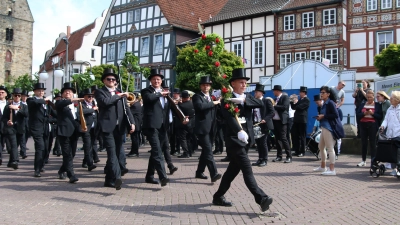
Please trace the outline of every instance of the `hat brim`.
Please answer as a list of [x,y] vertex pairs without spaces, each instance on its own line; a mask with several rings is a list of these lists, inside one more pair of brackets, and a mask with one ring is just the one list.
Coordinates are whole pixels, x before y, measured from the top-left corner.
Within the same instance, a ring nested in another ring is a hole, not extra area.
[[12,92],[14,93],[10,93],[14,95],[15,94],[21,94],[22,96],[22,92]]
[[235,80],[241,79],[245,79],[247,81],[251,79],[248,77],[239,77],[235,78],[232,78],[228,81],[231,82]]
[[119,78],[117,74],[114,74],[111,73],[107,74],[103,74],[102,76],[102,80],[101,78],[102,82],[106,77],[110,76],[114,76],[114,77],[117,81],[118,83],[118,78]]
[[199,82],[199,85],[204,84],[210,84],[211,86],[212,82]]
[[388,100],[391,98],[387,95],[387,93],[383,91],[378,91],[377,94],[379,94],[383,96]]
[[258,91],[263,93],[264,94],[265,94],[265,90],[257,89],[253,90],[256,91]]
[[65,90],[72,90],[74,94],[76,93],[76,89],[72,88],[62,88],[61,90],[61,94],[63,94]]
[[274,92],[274,90],[283,91],[282,89],[272,89]]
[[46,90],[46,88],[34,88],[33,91],[38,90],[36,89],[41,89]]
[[162,79],[164,79],[164,76],[160,74],[153,74],[149,76],[148,79],[149,80],[151,80],[152,77],[157,76],[158,76]]

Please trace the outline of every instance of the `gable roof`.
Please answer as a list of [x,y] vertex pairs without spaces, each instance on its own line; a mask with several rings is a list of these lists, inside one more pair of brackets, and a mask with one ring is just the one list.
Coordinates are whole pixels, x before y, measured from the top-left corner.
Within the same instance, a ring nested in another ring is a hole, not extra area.
[[280,9],[290,0],[229,0],[221,10],[215,17],[209,19],[203,24],[215,24],[215,23],[234,19],[238,19],[242,18],[275,11]]
[[284,11],[298,9],[320,5],[332,4],[334,3],[341,2],[344,0],[291,0],[283,7],[282,7],[281,11]]

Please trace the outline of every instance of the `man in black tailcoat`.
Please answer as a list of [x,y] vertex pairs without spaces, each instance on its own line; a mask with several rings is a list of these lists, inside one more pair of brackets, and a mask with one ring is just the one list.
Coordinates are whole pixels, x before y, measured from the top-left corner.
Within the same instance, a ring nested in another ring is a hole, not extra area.
[[[30,136],[28,123],[29,119],[29,117],[28,115],[25,119],[25,133],[23,136],[23,140],[19,143],[18,144],[20,148],[20,156],[24,158],[24,156],[27,157],[26,154],[26,150],[28,150],[26,146],[27,141]],[[27,106],[27,101],[26,103],[28,96],[29,98],[28,91],[26,90],[22,90],[21,97],[21,104],[23,104]]]
[[273,130],[273,124],[272,119],[274,115],[274,110],[271,101],[265,98],[264,97],[265,91],[264,85],[256,84],[255,93],[255,98],[260,100],[263,102],[263,106],[261,108],[257,108],[253,109],[253,119],[254,123],[259,123],[259,126],[263,135],[255,140],[257,147],[259,158],[257,162],[251,165],[256,166],[262,167],[267,165],[268,157],[267,135],[269,135],[269,130]]
[[107,151],[107,161],[105,170],[106,174],[104,186],[107,187],[114,187],[120,191],[122,182],[121,176],[123,176],[129,171],[126,167],[126,157],[122,147],[124,136],[128,129],[131,134],[135,129],[135,122],[127,104],[127,97],[130,93],[120,93],[117,87],[118,75],[113,72],[115,71],[111,68],[109,69],[105,69],[102,76],[102,80],[105,86],[103,88],[95,90],[95,98],[97,102],[99,110],[98,122],[102,133],[104,145]]
[[195,133],[198,138],[200,146],[202,147],[199,163],[196,172],[195,177],[201,179],[208,179],[208,177],[204,175],[205,168],[207,167],[210,173],[211,181],[215,182],[221,178],[221,174],[218,173],[212,151],[212,147],[213,139],[211,136],[213,135],[214,127],[216,124],[216,109],[215,105],[220,104],[220,101],[212,101],[211,97],[210,92],[212,81],[210,80],[210,76],[202,76],[199,83],[201,91],[193,96],[192,100],[195,111]]
[[[244,180],[247,187],[254,196],[256,203],[260,205],[263,212],[269,209],[269,206],[272,202],[272,198],[266,195],[258,186],[254,177],[250,161],[247,154],[249,147],[254,144],[253,119],[252,111],[253,109],[262,107],[262,101],[253,97],[249,94],[245,94],[244,92],[247,86],[248,77],[246,77],[244,69],[234,69],[232,72],[232,77],[229,82],[233,88],[233,92],[231,101],[236,104],[239,109],[239,119],[235,119],[237,118],[223,106],[221,111],[226,121],[227,130],[226,128],[227,136],[226,147],[228,152],[230,152],[230,161],[226,171],[223,176],[218,190],[213,197],[213,204],[223,206],[232,206],[232,203],[227,201],[224,196],[224,195],[228,190],[232,182],[241,170],[242,171]],[[223,99],[222,106],[226,105]]]
[[143,112],[139,96],[140,93],[134,93],[134,94],[136,98],[135,102],[132,102],[130,106],[130,110],[132,114],[135,121],[136,127],[134,132],[130,134],[131,138],[131,142],[132,142],[130,151],[127,155],[127,157],[139,157],[140,137],[141,139],[140,134],[141,131]]
[[[8,93],[6,87],[2,85],[0,87],[0,122],[3,115],[5,106],[7,105],[7,102],[6,97]],[[2,132],[3,128],[3,123],[0,123],[0,165],[2,165],[2,153],[4,145],[4,142],[5,138]]]
[[[54,119],[56,119],[51,125],[52,132],[51,132],[54,138],[54,140],[52,140],[50,137],[49,142],[49,151],[51,150],[52,142],[53,141],[54,141],[54,144],[52,152],[53,152],[53,155],[57,155],[58,157],[62,155],[61,149],[58,136],[57,135],[57,118]],[[56,93],[54,97],[53,103],[61,99],[61,93]]]
[[183,154],[179,156],[177,157],[179,158],[188,158],[192,156],[193,146],[192,148],[191,138],[193,133],[195,112],[192,101],[190,100],[190,96],[188,92],[184,90],[181,94],[181,98],[182,100],[178,105],[181,110],[185,116],[186,117],[185,121],[178,121],[181,123],[177,123],[177,139],[180,143],[181,148],[182,146]]
[[303,157],[305,153],[306,143],[306,135],[308,115],[308,109],[310,105],[310,101],[307,95],[307,87],[301,85],[299,95],[301,100],[293,99],[290,103],[292,109],[295,110],[292,129],[291,130],[291,135],[293,143],[293,148],[295,151],[295,155],[299,157]]

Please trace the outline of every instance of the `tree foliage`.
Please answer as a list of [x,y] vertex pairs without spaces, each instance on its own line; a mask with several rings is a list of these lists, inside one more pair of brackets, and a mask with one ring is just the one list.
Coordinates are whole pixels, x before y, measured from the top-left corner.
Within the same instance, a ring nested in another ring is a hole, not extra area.
[[[100,88],[104,86],[102,79],[101,81],[101,78],[104,70],[108,68],[112,68],[116,74],[118,74],[118,70],[116,66],[108,64],[101,64],[103,65],[93,66],[92,68],[92,72],[95,76],[95,80],[92,83],[92,85],[98,85],[99,89]],[[127,68],[126,70],[124,66],[120,67],[120,72],[122,76],[121,78],[122,82],[123,91],[127,90],[126,89],[127,84],[128,80],[128,75]],[[134,81],[131,77],[129,88],[128,91],[131,92],[134,90]],[[117,82],[119,82],[118,79]]]
[[[199,81],[201,76],[210,75],[213,81],[213,89],[221,89],[221,82],[216,82],[217,80],[224,79],[229,80],[233,69],[238,68],[244,68],[242,58],[237,56],[233,52],[229,52],[224,49],[224,43],[221,37],[215,34],[210,34],[208,35],[203,35],[196,44],[195,46],[188,45],[181,49],[178,49],[177,64],[175,68],[177,75],[176,87],[187,90],[198,91],[199,89]],[[226,74],[225,78],[221,78]]]
[[12,77],[9,81],[10,82],[5,83],[5,88],[6,86],[7,90],[11,91],[15,88],[20,88],[29,92],[30,91],[32,90],[35,83],[37,83],[38,77],[36,74],[32,79],[32,75],[26,74],[28,73],[25,74],[16,78]]
[[379,54],[375,56],[374,61],[374,65],[378,70],[378,74],[381,76],[388,76],[400,73],[400,44],[391,44]]

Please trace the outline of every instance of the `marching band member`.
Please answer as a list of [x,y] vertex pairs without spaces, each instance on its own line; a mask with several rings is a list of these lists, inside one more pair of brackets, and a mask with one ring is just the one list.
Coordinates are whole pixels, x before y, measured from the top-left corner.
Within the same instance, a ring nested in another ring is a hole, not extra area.
[[[52,149],[53,155],[57,155],[57,157],[61,156],[62,154],[60,145],[58,136],[57,135],[57,119],[54,123],[53,121],[51,128],[53,132],[52,132],[55,138],[53,150]],[[54,97],[54,99],[53,103],[61,99],[61,93],[56,93]],[[49,151],[50,151],[52,144],[51,142],[54,140],[50,139],[49,142]]]
[[303,157],[305,153],[306,145],[306,135],[308,115],[308,109],[310,105],[310,101],[307,95],[307,87],[301,86],[299,95],[300,97],[300,101],[296,98],[290,101],[291,109],[295,110],[292,129],[291,132],[293,147],[295,151],[295,155],[299,157]]
[[[25,133],[23,136],[23,138],[20,143],[17,144],[20,146],[20,155],[21,157],[26,156],[26,150],[28,150],[26,146],[27,141],[30,136],[29,131],[28,120],[29,122],[29,116],[25,117]],[[26,101],[29,96],[27,90],[22,90],[21,97],[21,103],[27,106],[27,102]]]
[[192,152],[193,150],[191,141],[192,133],[193,135],[194,121],[195,113],[192,101],[190,100],[190,96],[188,92],[187,91],[183,91],[181,95],[182,95],[182,99],[180,103],[178,104],[183,113],[186,117],[187,118],[184,122],[180,121],[179,125],[177,125],[177,141],[178,139],[183,150],[183,154],[177,157],[180,158],[188,158],[192,156]]
[[[222,112],[226,120],[227,132],[227,137],[229,138],[226,142],[226,147],[230,154],[231,159],[226,171],[223,176],[218,190],[213,197],[213,204],[223,206],[232,206],[232,203],[227,201],[224,196],[224,195],[228,190],[232,182],[241,170],[247,187],[254,196],[256,203],[260,205],[263,212],[269,209],[269,206],[272,202],[272,198],[266,195],[258,186],[254,177],[250,161],[247,154],[248,149],[254,142],[253,122],[252,113],[252,109],[262,107],[262,101],[253,97],[249,94],[244,94],[249,78],[246,77],[244,69],[234,69],[232,72],[232,77],[229,82],[233,88],[233,95],[231,101],[237,104],[240,111],[239,117],[243,117],[241,126],[232,114],[224,107],[222,107]],[[224,100],[221,104],[224,105]]]
[[195,112],[195,133],[198,138],[200,145],[202,149],[198,166],[196,171],[195,178],[203,179],[207,179],[208,177],[204,175],[205,168],[207,167],[210,173],[211,181],[215,182],[221,178],[221,174],[218,173],[212,151],[213,138],[211,137],[213,133],[214,127],[216,124],[216,112],[215,105],[220,104],[220,101],[213,101],[210,95],[210,91],[212,82],[209,76],[202,76],[199,83],[201,92],[194,95],[192,99]]
[[105,86],[103,88],[95,90],[95,97],[99,108],[98,124],[100,125],[101,133],[107,152],[107,161],[105,170],[106,174],[104,186],[107,187],[113,187],[117,190],[121,190],[122,181],[121,176],[125,175],[129,170],[127,169],[125,164],[126,160],[122,146],[124,137],[127,129],[129,129],[131,134],[135,129],[135,122],[130,111],[128,106],[122,105],[126,103],[126,98],[130,93],[119,93],[117,89],[117,79],[119,78],[112,68],[108,68],[103,71],[102,80]]
[[[7,103],[6,99],[7,93],[8,95],[6,87],[2,85],[1,87],[0,85],[0,121],[3,115],[4,109]],[[3,123],[0,123],[0,165],[2,165],[2,153],[4,146],[4,138],[5,140],[3,133]]]
[[[1,120],[3,124],[3,134],[7,136],[10,144],[10,150],[11,150],[7,167],[10,167],[14,169],[18,169],[18,143],[20,143],[24,137],[25,129],[25,119],[28,115],[28,110],[26,105],[22,104],[20,100],[22,91],[20,88],[14,88],[12,93],[13,99],[12,103],[5,106],[3,115]],[[25,160],[26,155],[22,156]]]
[[[169,138],[170,142],[170,146],[171,152],[170,150],[170,155],[177,156],[180,154],[180,142],[177,138],[178,132],[178,127],[180,126],[181,122],[178,118],[177,115],[173,114],[173,122],[169,125],[171,125],[170,130],[170,136]],[[181,101],[180,93],[180,89],[179,88],[175,88],[173,89],[172,98],[173,100],[175,105],[178,105]]]
[[34,97],[27,99],[29,118],[31,118],[28,123],[31,136],[34,141],[35,150],[34,171],[35,169],[34,176],[37,177],[41,177],[40,172],[44,172],[45,158],[47,154],[48,148],[49,128],[49,115],[52,115],[53,117],[57,117],[55,112],[45,103],[50,100],[49,98],[43,99],[45,89],[44,83],[35,83],[33,89]]
[[139,93],[134,93],[136,98],[135,102],[132,102],[130,106],[130,110],[135,120],[135,124],[137,125],[135,131],[130,135],[132,144],[131,145],[130,151],[127,155],[127,157],[139,157],[140,137],[141,139],[140,134],[143,114],[142,113],[142,108],[139,96]]

